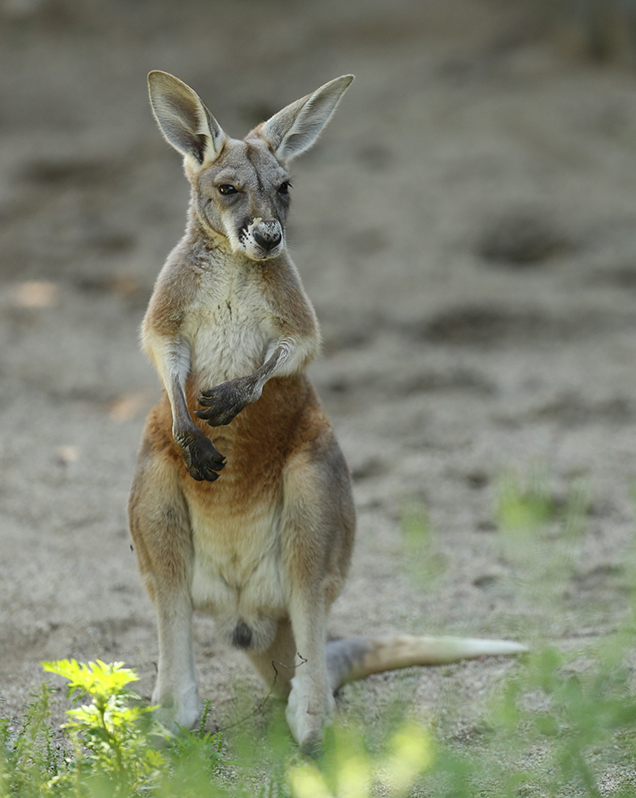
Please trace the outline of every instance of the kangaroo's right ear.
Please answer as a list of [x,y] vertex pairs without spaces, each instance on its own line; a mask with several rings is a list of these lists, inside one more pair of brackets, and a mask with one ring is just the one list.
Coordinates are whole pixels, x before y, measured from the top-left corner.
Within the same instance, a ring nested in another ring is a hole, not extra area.
[[170,74],[160,71],[151,71],[148,76],[150,99],[155,118],[164,136],[169,143],[197,168],[218,158],[227,138],[224,132],[200,98],[189,86]]

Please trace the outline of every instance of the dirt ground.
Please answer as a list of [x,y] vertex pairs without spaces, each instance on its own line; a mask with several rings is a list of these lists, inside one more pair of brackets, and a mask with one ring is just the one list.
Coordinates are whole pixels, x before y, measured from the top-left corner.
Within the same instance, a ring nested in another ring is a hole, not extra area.
[[[503,552],[494,512],[501,473],[542,471],[558,501],[581,475],[589,485],[590,507],[567,594],[570,608],[591,600],[603,607],[584,623],[574,609],[554,616],[550,634],[563,648],[613,629],[624,604],[623,565],[635,524],[631,493],[636,465],[636,76],[630,71],[587,64],[530,35],[526,21],[506,4],[468,0],[348,0],[117,1],[5,0],[0,6],[0,579],[0,689],[3,715],[16,716],[42,679],[41,660],[64,658],[122,660],[140,672],[142,694],[151,693],[157,652],[152,608],[140,584],[124,511],[144,416],[159,394],[158,379],[138,348],[138,330],[156,274],[183,229],[188,192],[178,156],[162,141],[148,106],[144,75],[154,67],[177,74],[199,92],[230,135],[241,136],[257,121],[342,72],[358,75],[322,141],[295,166],[292,251],[324,330],[324,354],[311,370],[353,472],[359,516],[359,538],[351,578],[332,615],[333,634],[403,631],[522,637],[535,610],[526,592],[514,590],[514,565]],[[512,662],[497,659],[371,678],[362,687],[368,719],[404,680],[422,713],[437,713],[449,683],[468,708],[494,688]],[[196,628],[201,687],[219,724],[232,715],[233,683],[253,679],[242,658],[216,643],[212,622],[201,618]],[[428,590],[415,589],[405,564],[400,515],[413,502],[426,504],[433,531],[430,556],[444,565]]]

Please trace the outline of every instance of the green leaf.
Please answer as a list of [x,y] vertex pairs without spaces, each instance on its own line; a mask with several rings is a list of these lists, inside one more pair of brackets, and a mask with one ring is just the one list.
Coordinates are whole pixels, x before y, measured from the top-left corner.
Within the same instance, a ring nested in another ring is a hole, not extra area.
[[105,697],[111,695],[130,694],[124,688],[131,682],[139,680],[134,670],[123,667],[125,663],[119,662],[107,664],[100,660],[87,663],[79,663],[74,659],[61,660],[41,663],[43,668],[46,672],[51,672],[69,680],[68,693],[69,698],[78,691],[94,697]]

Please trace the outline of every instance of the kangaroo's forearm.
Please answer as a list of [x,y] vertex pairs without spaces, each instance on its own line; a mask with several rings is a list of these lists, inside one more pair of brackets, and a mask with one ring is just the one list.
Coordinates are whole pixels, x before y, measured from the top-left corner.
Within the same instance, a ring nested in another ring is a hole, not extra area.
[[282,371],[284,366],[291,358],[293,350],[293,343],[283,340],[276,345],[276,347],[266,360],[264,364],[251,375],[254,380],[253,397],[251,401],[256,401],[260,396],[265,383],[278,372]]
[[144,345],[156,366],[169,399],[172,415],[172,429],[173,437],[180,450],[188,472],[196,480],[215,481],[225,464],[225,459],[217,450],[213,443],[195,423],[188,408],[185,390],[185,383],[191,368],[191,355],[189,346],[183,339],[165,340],[158,336],[153,336],[146,327],[144,331]]
[[185,446],[192,437],[194,430],[198,430],[192,419],[188,408],[184,389],[178,374],[172,374],[170,389],[168,393],[172,410],[173,420],[173,436],[178,445],[181,447]]

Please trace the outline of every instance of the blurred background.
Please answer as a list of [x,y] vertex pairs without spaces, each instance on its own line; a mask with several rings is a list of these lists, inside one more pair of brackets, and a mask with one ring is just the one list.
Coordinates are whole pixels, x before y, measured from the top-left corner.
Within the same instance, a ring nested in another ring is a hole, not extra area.
[[[60,658],[123,660],[142,675],[142,690],[150,692],[156,655],[153,613],[140,585],[127,531],[125,506],[145,413],[159,395],[158,379],[138,349],[138,330],[157,272],[183,230],[188,195],[180,161],[158,133],[147,102],[146,73],[153,68],[174,73],[197,91],[229,134],[238,137],[286,104],[345,72],[358,76],[319,144],[295,165],[290,248],[323,325],[324,354],[311,371],[352,468],[359,511],[360,538],[350,584],[334,611],[334,632],[439,630],[520,637],[533,605],[509,585],[514,568],[495,535],[500,474],[541,472],[554,507],[564,502],[573,480],[585,479],[589,498],[584,532],[577,543],[567,605],[550,631],[562,643],[609,630],[623,607],[622,565],[633,531],[632,486],[636,440],[636,3],[625,0],[498,1],[494,0],[323,0],[312,4],[301,0],[85,0],[1,0],[0,19],[0,688],[7,712],[15,714],[41,677],[40,660]],[[204,694],[224,714],[235,655],[218,648],[210,622],[202,619],[197,633]],[[415,590],[404,567],[403,508],[425,508],[432,536],[420,553],[431,565],[429,590]],[[495,677],[501,662],[460,666],[468,703],[477,681]],[[421,671],[413,689],[424,706],[439,694],[438,671]],[[582,618],[573,608],[592,596],[596,610]],[[372,696],[384,676],[366,686]]]

